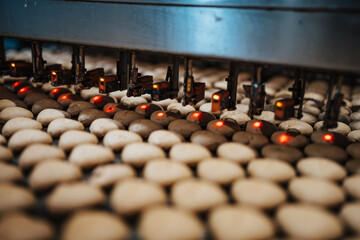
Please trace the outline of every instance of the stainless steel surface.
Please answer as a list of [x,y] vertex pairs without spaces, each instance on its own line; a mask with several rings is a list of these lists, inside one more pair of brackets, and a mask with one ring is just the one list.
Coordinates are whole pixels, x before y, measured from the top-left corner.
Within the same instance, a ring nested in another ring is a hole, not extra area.
[[119,0],[75,1],[16,0],[14,1],[0,0],[0,36],[110,47],[186,55],[290,65],[336,70],[340,70],[360,72],[360,1],[297,1],[233,0],[191,1],[187,0],[173,1],[160,0],[156,1],[123,1]]

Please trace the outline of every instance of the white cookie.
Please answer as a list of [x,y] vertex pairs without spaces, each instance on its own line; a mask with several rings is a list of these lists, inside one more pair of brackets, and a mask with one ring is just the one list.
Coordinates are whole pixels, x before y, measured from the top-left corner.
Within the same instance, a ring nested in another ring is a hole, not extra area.
[[255,150],[250,147],[243,144],[232,142],[228,142],[230,143],[224,143],[220,145],[217,149],[217,154],[220,158],[224,158],[235,162],[244,164],[257,157],[257,154]]
[[53,137],[58,137],[63,133],[70,130],[79,130],[83,131],[84,129],[84,125],[76,120],[64,118],[59,118],[50,122],[49,126],[48,124],[47,132]]
[[9,137],[19,130],[28,129],[35,129],[42,130],[42,124],[39,122],[35,120],[29,118],[21,117],[16,117],[7,121],[4,125],[2,129],[2,133],[5,137]]
[[147,143],[139,142],[137,143],[131,143],[125,146],[121,153],[121,157],[122,161],[131,165],[137,166],[141,166],[145,164],[145,163],[154,159],[158,159],[165,158],[166,156],[164,151],[159,147],[155,145]]
[[346,177],[346,172],[345,168],[336,162],[332,160],[324,158],[305,158],[300,160],[297,164],[297,168],[299,172],[303,175],[314,177],[322,178],[330,180],[334,180],[336,181],[341,180]]
[[40,130],[34,129],[26,129],[18,131],[14,134],[13,134],[9,140],[8,147],[14,151],[19,151],[28,146],[35,143],[51,144],[52,142],[52,137],[47,133]]
[[350,177],[349,177],[344,180],[343,185],[346,191],[352,196],[357,199],[360,199],[360,175],[354,175]]
[[141,136],[135,133],[124,130],[112,130],[106,134],[103,140],[103,144],[107,147],[108,147],[115,151],[119,151],[120,150],[128,144],[136,142],[143,142],[143,140]]
[[123,179],[135,177],[136,176],[136,172],[135,171],[130,165],[117,163],[119,164],[113,164],[101,165],[95,168],[88,179],[88,182],[93,185],[100,187],[105,187],[113,184],[118,181]]
[[[333,128],[327,129],[332,132],[336,132],[341,134],[346,135],[350,132],[351,132],[351,128],[346,124],[339,121],[338,122],[337,121],[338,125],[336,128]],[[325,121],[319,121],[314,125],[314,129],[319,130],[321,130],[323,126],[324,122]]]
[[98,137],[104,137],[106,133],[111,132],[109,131],[120,129],[124,129],[124,127],[122,123],[118,121],[111,119],[104,118],[101,118],[94,120],[91,124],[89,128],[90,132],[94,134]]
[[3,212],[16,210],[25,209],[29,208],[35,205],[36,198],[35,198],[34,194],[27,189],[26,188],[17,186],[11,183],[5,182],[1,183],[0,184],[0,210],[1,214]]
[[40,122],[43,126],[48,126],[50,122],[56,119],[63,118],[71,118],[70,114],[64,111],[56,109],[44,109],[38,114],[36,120]]
[[61,135],[58,143],[59,147],[66,151],[69,151],[78,145],[88,143],[96,144],[99,142],[98,141],[97,137],[93,134],[88,132],[77,130],[69,130]]
[[24,117],[32,119],[34,118],[34,116],[32,112],[24,108],[18,107],[7,107],[0,112],[0,120],[3,122],[5,122],[13,118],[18,117]]
[[19,166],[22,168],[27,168],[31,167],[39,162],[44,161],[51,159],[65,159],[66,157],[65,152],[61,149],[57,147],[44,144],[32,144],[23,150],[19,158]]
[[12,165],[2,162],[0,162],[0,182],[14,182],[19,181],[23,179],[23,175],[20,168],[14,165]]
[[248,164],[247,170],[250,176],[266,180],[278,182],[285,182],[296,176],[296,173],[293,167],[288,163],[284,161],[276,159],[267,158],[263,158],[261,159],[255,159]]
[[0,146],[0,161],[11,161],[13,158],[13,154],[11,150],[1,145]]
[[112,162],[115,160],[115,156],[111,149],[96,144],[92,144],[86,143],[88,144],[84,144],[76,146],[71,152],[69,157],[69,161],[73,163],[74,163],[82,168],[89,168],[98,165],[106,163]]
[[279,126],[280,129],[285,131],[290,129],[294,129],[298,130],[301,134],[306,135],[310,135],[313,131],[313,129],[311,125],[307,123],[300,120],[295,119],[291,120],[283,121]]
[[202,160],[203,159],[212,157],[210,151],[206,148],[200,145],[188,143],[178,143],[180,144],[175,144],[171,149],[169,155],[171,160],[177,161],[190,165],[195,164]]
[[148,138],[148,142],[152,144],[156,145],[166,150],[170,149],[172,146],[178,143],[180,143],[184,141],[184,138],[179,134],[178,133],[166,130],[156,130],[151,133]]

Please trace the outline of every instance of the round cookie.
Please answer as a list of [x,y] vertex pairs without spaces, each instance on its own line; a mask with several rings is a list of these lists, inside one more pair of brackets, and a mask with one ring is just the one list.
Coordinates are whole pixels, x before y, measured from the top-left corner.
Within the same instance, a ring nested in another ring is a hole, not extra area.
[[349,226],[355,231],[358,233],[360,233],[360,201],[356,202],[347,203],[342,207],[340,215],[341,217],[346,223]]
[[110,97],[111,96],[107,96],[95,95],[97,96],[93,96],[90,100],[90,103],[95,105],[98,109],[102,109],[107,103],[113,103],[115,102],[114,98]]
[[309,176],[314,177],[337,181],[341,180],[346,177],[346,171],[344,167],[343,167],[339,164],[329,159],[323,158],[305,158],[300,160],[297,164],[297,168],[301,175]]
[[[345,135],[347,135],[351,130],[351,128],[346,124],[338,121],[338,126],[336,128],[332,128],[328,129],[328,131],[335,132]],[[323,127],[324,121],[319,121],[314,125],[314,129],[317,130],[321,130]]]
[[57,101],[65,108],[66,108],[73,102],[77,101],[81,101],[84,99],[81,96],[69,93],[65,93],[67,94],[63,94],[58,97]]
[[336,239],[342,235],[342,227],[341,223],[337,217],[323,208],[311,205],[299,204],[288,204],[283,206],[278,209],[276,214],[276,218],[280,225],[283,230],[291,237],[295,239]]
[[199,218],[194,214],[184,210],[172,207],[162,206],[156,206],[148,209],[142,214],[139,225],[139,234],[142,239],[152,240],[165,239],[172,240],[181,239],[185,240],[200,239],[204,239],[205,235],[203,225]]
[[0,161],[9,161],[13,160],[13,154],[11,150],[1,145],[0,146]]
[[128,128],[130,132],[133,132],[138,134],[144,138],[148,138],[149,135],[154,131],[163,129],[162,125],[147,119],[138,119],[133,121],[132,121]]
[[105,202],[106,198],[105,194],[98,188],[89,184],[81,182],[75,183],[63,183],[57,186],[52,192],[46,199],[46,205],[50,212],[54,214],[63,214],[80,208],[84,208],[94,206],[101,204]]
[[60,118],[58,119],[52,120],[48,126],[47,131],[52,137],[58,137],[65,132],[71,130],[78,130],[83,131],[84,129],[84,125],[76,120],[64,118]]
[[23,130],[18,131],[14,134],[13,134],[9,140],[8,147],[13,151],[19,151],[28,146],[32,144],[37,143],[51,144],[52,142],[52,137],[47,133],[40,130],[34,129],[25,129]]
[[211,157],[211,155],[210,151],[206,148],[200,145],[188,143],[178,143],[180,144],[175,144],[170,150],[169,157],[170,155],[170,159],[190,165],[196,164],[203,159]]
[[55,146],[52,146],[44,144],[32,144],[23,150],[19,157],[19,159],[18,163],[21,168],[29,168],[38,163],[42,161],[45,161],[51,159],[63,159],[67,158],[65,153],[62,149]]
[[284,145],[286,145],[291,147],[302,148],[308,144],[308,141],[306,137],[305,136],[298,133],[283,131],[276,131],[278,132],[274,132],[271,137],[271,141],[275,144]]
[[0,112],[0,118],[1,122],[5,122],[13,118],[18,117],[23,117],[33,119],[34,117],[33,113],[30,111],[24,108],[20,107],[7,107]]
[[143,140],[141,136],[135,133],[124,130],[111,130],[111,131],[107,133],[103,139],[103,143],[105,146],[110,148],[115,151],[119,151],[120,150],[127,145],[131,143],[138,142],[142,142]]
[[345,161],[348,157],[346,152],[341,148],[335,145],[332,145],[315,143],[313,144],[307,145],[304,150],[304,153],[309,157],[318,157],[327,158],[340,162]]
[[284,161],[276,159],[267,158],[264,158],[260,159],[256,159],[250,162],[247,168],[247,170],[250,176],[256,178],[277,182],[286,182],[295,177],[296,173],[293,167],[288,163]]
[[344,180],[343,185],[345,189],[349,194],[350,195],[357,199],[360,199],[360,175],[354,175],[350,177],[349,177]]
[[237,142],[248,146],[253,148],[257,148],[257,149],[261,148],[265,145],[269,143],[269,140],[264,135],[260,134],[250,133],[251,132],[238,131],[232,136],[232,140],[233,142]]
[[301,151],[296,148],[283,145],[279,145],[271,144],[262,148],[261,153],[265,158],[270,158],[279,159],[291,163],[295,162],[303,157],[303,155]]
[[69,93],[73,93],[67,88],[56,88],[52,89],[49,93],[49,96],[54,99],[58,99],[58,97],[64,94]]
[[247,163],[251,160],[255,158],[256,158],[257,154],[256,151],[249,147],[245,145],[238,143],[228,142],[230,143],[224,143],[220,145],[217,149],[217,155],[221,158],[223,158],[243,164]]
[[88,132],[76,130],[69,130],[61,135],[59,139],[58,146],[65,151],[69,151],[78,145],[88,143],[98,144],[98,140],[97,137],[93,134]]
[[248,122],[247,121],[245,129],[246,131],[246,132],[258,134],[262,134],[267,137],[270,137],[277,129],[275,125],[267,121],[261,120],[252,120]]
[[348,141],[346,136],[336,132],[332,132],[317,130],[318,131],[314,131],[311,135],[311,141],[315,143],[332,144],[334,144],[343,148],[344,147],[348,144]]
[[201,145],[205,147],[211,151],[216,151],[217,147],[221,144],[228,141],[227,140],[224,136],[222,136],[210,131],[197,131],[191,135],[190,140],[193,144],[194,143]]
[[7,121],[4,125],[2,129],[2,133],[5,137],[9,137],[19,130],[28,129],[35,129],[42,130],[42,126],[41,123],[32,119],[23,117],[16,117]]
[[258,209],[249,207],[232,205],[226,205],[215,208],[211,212],[209,218],[209,223],[211,231],[216,239],[272,239],[275,234],[275,226],[273,222],[263,213]]
[[202,128],[206,128],[207,124],[211,121],[216,119],[214,115],[211,114],[206,112],[197,111],[188,114],[186,120],[199,124]]
[[154,104],[148,103],[146,104],[141,104],[136,107],[135,112],[136,112],[146,117],[146,118],[150,118],[151,115],[156,111],[161,111],[163,110],[162,107],[159,106]]
[[82,173],[79,167],[74,164],[69,163],[64,161],[54,160],[47,161],[41,162],[35,166],[31,173],[29,177],[29,184],[32,189],[37,190],[43,190],[51,187],[59,183],[65,182],[69,182],[77,180],[82,178]]
[[182,163],[163,159],[164,160],[155,160],[148,162],[145,166],[143,173],[144,178],[152,182],[159,184],[163,186],[168,186],[180,180],[192,177],[193,176],[192,172],[188,166]]
[[54,100],[49,98],[50,99],[42,99],[35,102],[32,106],[31,110],[35,115],[39,114],[42,110],[47,109],[54,109],[63,110],[63,106],[58,102]]
[[231,188],[231,193],[234,198],[238,203],[255,207],[263,209],[268,209],[276,207],[285,202],[287,197],[285,191],[279,186],[276,183],[260,179],[253,178],[251,179],[240,179],[234,182]]
[[232,120],[236,121],[237,124],[241,126],[247,124],[245,123],[251,120],[251,119],[247,114],[237,111],[228,111],[226,112],[225,112],[220,115],[220,119],[223,120]]
[[143,97],[131,97],[123,96],[125,97],[121,98],[121,103],[130,106],[128,107],[133,109],[137,106],[141,104],[146,104],[147,102],[147,100]]
[[2,162],[0,162],[0,182],[17,182],[22,180],[23,179],[23,175],[21,170],[19,167]]
[[356,174],[360,174],[360,159],[353,159],[355,160],[351,160],[347,161],[345,166],[347,170],[351,173]]
[[241,130],[240,127],[240,126],[233,122],[231,122],[227,120],[212,120],[214,121],[210,121],[207,125],[207,130],[223,136],[227,138],[231,138],[234,133]]
[[8,99],[1,99],[0,102],[0,111],[1,111],[6,108],[9,107],[15,107],[17,106],[16,103]]
[[283,121],[279,126],[280,129],[286,131],[291,129],[295,129],[299,131],[302,135],[306,135],[306,136],[310,135],[313,131],[313,129],[311,125],[300,120],[295,119],[291,120]]
[[118,182],[114,187],[111,193],[110,198],[110,202],[113,209],[116,213],[126,215],[135,213],[141,211],[146,208],[152,205],[163,204],[166,202],[166,194],[164,190],[157,184],[139,179],[127,179]]
[[45,127],[49,125],[49,123],[56,119],[63,118],[71,118],[70,114],[64,111],[59,110],[55,109],[44,109],[38,114],[36,120],[41,123]]
[[100,110],[96,109],[87,109],[82,111],[81,111],[78,117],[78,121],[82,123],[85,126],[90,126],[93,121],[100,118],[110,118],[106,113]]
[[152,144],[156,145],[166,150],[170,149],[172,146],[178,143],[180,143],[184,141],[184,139],[181,135],[171,131],[163,130],[156,130],[151,133],[148,138],[148,142]]
[[86,100],[88,100],[97,95],[102,96],[106,94],[99,94],[99,88],[97,87],[92,87],[88,89],[82,89],[80,92],[81,97],[85,99]]
[[207,159],[199,163],[197,167],[197,174],[200,178],[220,184],[225,184],[223,185],[229,184],[235,180],[239,178],[245,177],[245,171],[237,163],[223,159],[211,158],[213,159]]
[[137,143],[131,143],[125,146],[121,153],[121,157],[122,161],[131,165],[136,166],[141,166],[150,161],[154,159],[158,159],[165,158],[166,156],[164,151],[159,147],[155,145],[147,143],[139,142],[135,142]]
[[4,182],[0,183],[0,213],[13,211],[16,210],[27,209],[34,206],[36,201],[34,194],[27,189],[23,187],[17,186],[11,183],[7,182]]
[[177,132],[185,138],[187,138],[191,136],[194,132],[201,131],[202,129],[200,125],[183,119],[180,119],[173,121],[169,124],[168,129],[171,131]]
[[6,138],[1,134],[0,135],[0,145],[5,145],[7,142]]
[[112,185],[116,182],[123,179],[135,177],[136,173],[130,165],[117,163],[115,164],[111,164],[101,165],[95,168],[88,179],[88,182],[93,185],[100,187],[106,187]]
[[316,204],[322,206],[332,206],[340,204],[345,201],[345,195],[341,188],[331,181],[318,178],[310,177],[298,177],[300,178],[295,178],[291,180],[288,187],[293,197],[300,201],[305,203]]
[[356,130],[349,132],[349,134],[347,136],[349,141],[352,142],[360,142],[360,130]]
[[92,210],[84,210],[75,213],[66,223],[63,231],[62,236],[64,240],[77,240],[81,239],[94,240],[100,239],[104,240],[121,239],[127,239],[130,233],[129,229],[122,219],[115,215],[104,211]]
[[180,112],[180,114],[184,117],[186,116],[191,112],[197,111],[196,110],[193,106],[189,105],[183,106],[182,103],[172,103],[174,104],[170,104],[167,108],[167,110],[176,110]]
[[6,240],[39,240],[54,239],[55,235],[53,227],[46,221],[28,216],[23,213],[19,212],[13,212],[2,217],[0,221],[0,238]]
[[69,162],[70,162],[74,163],[82,168],[90,168],[94,166],[106,163],[112,162],[115,160],[115,156],[113,152],[111,149],[96,144],[86,143],[87,144],[82,144],[75,147],[71,152],[69,158]]
[[90,109],[96,109],[96,106],[93,104],[89,102],[85,101],[74,101],[68,106],[67,111],[72,117],[77,117],[83,110]]
[[125,127],[128,127],[132,121],[139,119],[144,119],[146,118],[142,115],[133,111],[129,110],[123,110],[125,111],[120,111],[115,114],[114,116],[114,120],[121,122]]
[[129,109],[127,105],[116,103],[106,103],[108,104],[104,105],[103,110],[105,112],[110,116],[114,116],[117,112],[125,110],[127,110]]
[[346,149],[347,153],[353,157],[354,158],[359,158],[360,156],[360,143],[354,143],[349,145],[348,145]]
[[103,118],[99,118],[92,122],[89,129],[91,133],[95,134],[98,137],[104,137],[106,133],[112,130],[120,129],[124,129],[124,127],[121,122],[111,119]]
[[196,179],[188,179],[177,182],[173,185],[171,193],[171,199],[175,206],[192,211],[200,212],[208,210],[218,205],[223,204],[227,202],[227,196],[225,192],[216,184],[208,181]]
[[169,111],[157,111],[153,113],[152,113],[150,117],[150,120],[155,122],[161,125],[165,128],[167,128],[169,124],[173,121],[178,120],[176,119],[181,119],[181,115],[175,112]]
[[254,115],[254,119],[256,120],[260,120],[267,121],[275,125],[277,125],[281,122],[280,121],[275,119],[275,115],[274,111],[269,111],[263,110],[260,115]]

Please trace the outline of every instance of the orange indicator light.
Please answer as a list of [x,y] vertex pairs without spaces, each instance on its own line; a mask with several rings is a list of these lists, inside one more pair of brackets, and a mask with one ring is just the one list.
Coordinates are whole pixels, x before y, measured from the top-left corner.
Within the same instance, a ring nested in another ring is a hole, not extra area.
[[94,96],[92,99],[93,102],[97,102],[101,101],[102,97],[100,96]]
[[148,106],[144,104],[145,105],[141,105],[139,108],[144,110],[148,108]]
[[160,112],[156,114],[157,117],[161,117],[165,116],[165,113],[161,112]]
[[220,98],[220,96],[218,95],[213,95],[213,99],[215,100],[219,100]]
[[56,75],[56,72],[54,71],[52,71],[52,75]]
[[11,67],[15,67],[15,63],[11,63]]
[[53,93],[58,93],[59,92],[59,88],[54,88],[51,92],[51,93],[55,94]]
[[20,89],[19,92],[20,93],[24,93],[28,91],[28,88],[26,87],[24,87]]
[[324,134],[323,137],[324,140],[330,142],[331,140],[332,142],[334,138],[333,135],[329,134]]
[[278,138],[279,143],[284,144],[288,144],[290,137],[289,135],[285,134],[281,134]]
[[111,105],[109,108],[108,106],[105,110],[106,113],[112,112],[114,109]]
[[153,88],[156,89],[160,88],[159,87],[159,85],[157,84],[153,84]]
[[65,100],[69,98],[69,95],[64,95],[60,97],[61,100]]
[[18,81],[14,83],[13,86],[14,87],[16,87],[21,83]]
[[200,114],[199,112],[196,112],[191,115],[195,118],[199,118]]
[[106,80],[104,78],[100,78],[101,83],[102,82]]
[[252,125],[254,126],[252,127],[258,128],[262,127],[262,122],[258,121],[254,122]]
[[280,108],[283,107],[283,103],[279,101],[277,103],[276,101],[276,106]]
[[224,123],[223,121],[217,121],[215,124],[215,126],[220,127],[221,127],[225,124]]

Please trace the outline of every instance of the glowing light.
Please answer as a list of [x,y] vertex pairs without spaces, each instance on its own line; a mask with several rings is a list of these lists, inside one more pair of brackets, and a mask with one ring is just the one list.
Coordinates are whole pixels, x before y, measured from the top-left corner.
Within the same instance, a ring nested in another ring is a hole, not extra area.
[[279,101],[277,103],[276,101],[276,106],[280,108],[283,107],[283,103]]
[[253,127],[258,128],[262,127],[262,122],[259,121],[255,121],[252,125]]
[[333,141],[334,138],[332,134],[324,134],[323,136],[323,140],[328,141],[328,142]]
[[215,126],[220,127],[221,127],[225,124],[224,123],[223,121],[217,121],[215,124]]
[[219,100],[220,98],[220,96],[218,95],[213,95],[213,99],[215,100]]
[[159,85],[157,84],[153,84],[153,88],[156,89],[160,88],[159,87]]
[[100,78],[101,83],[102,82],[106,80],[104,78]]
[[97,102],[101,101],[102,97],[100,96],[94,96],[92,99],[93,102]]
[[198,112],[196,112],[191,115],[195,118],[199,118],[200,117],[200,113]]
[[114,107],[110,106],[111,107],[107,107],[105,110],[106,113],[112,112],[114,109]]
[[165,113],[161,112],[160,112],[156,114],[157,117],[161,117],[165,116]]
[[59,92],[59,88],[53,88],[55,89],[51,90],[51,93],[54,94]]
[[148,108],[148,106],[144,104],[145,105],[141,105],[139,108],[144,110]]
[[56,72],[54,71],[52,71],[52,75],[56,75]]
[[14,83],[13,86],[14,87],[16,87],[21,83],[18,81]]
[[62,100],[65,100],[69,98],[69,95],[63,95],[59,98]]
[[24,87],[22,88],[17,92],[21,93],[24,93],[28,91],[28,87]]
[[11,63],[11,67],[15,67],[15,63]]
[[280,136],[279,134],[278,141],[279,143],[284,144],[288,144],[289,140],[290,140],[290,136],[287,134],[281,134]]

